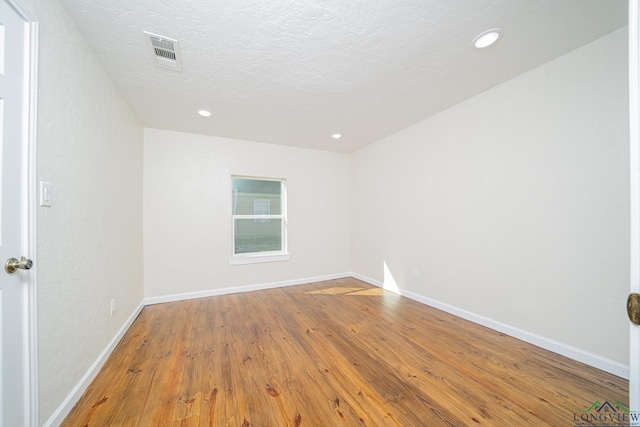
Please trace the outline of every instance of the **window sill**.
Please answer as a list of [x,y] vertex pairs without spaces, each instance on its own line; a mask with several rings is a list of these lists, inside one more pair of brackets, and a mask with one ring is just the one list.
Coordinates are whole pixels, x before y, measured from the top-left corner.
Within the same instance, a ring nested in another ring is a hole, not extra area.
[[291,255],[284,253],[282,254],[254,255],[238,255],[229,257],[229,265],[237,265],[250,264],[261,263],[274,262],[289,261]]

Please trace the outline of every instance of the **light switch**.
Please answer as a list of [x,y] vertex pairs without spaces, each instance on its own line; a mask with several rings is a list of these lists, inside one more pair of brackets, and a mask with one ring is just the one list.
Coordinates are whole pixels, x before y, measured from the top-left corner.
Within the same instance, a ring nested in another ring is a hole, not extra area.
[[45,207],[52,207],[52,187],[50,183],[41,181],[40,184],[40,206]]

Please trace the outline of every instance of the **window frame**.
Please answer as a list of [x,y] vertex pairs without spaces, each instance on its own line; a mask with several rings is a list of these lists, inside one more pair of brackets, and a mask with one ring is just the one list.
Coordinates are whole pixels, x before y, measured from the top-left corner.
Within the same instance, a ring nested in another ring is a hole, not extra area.
[[[287,235],[287,192],[286,179],[282,178],[274,178],[239,175],[231,175],[231,255],[229,258],[229,265],[236,265],[284,261],[288,261],[290,257],[288,252]],[[271,214],[265,215],[235,215],[233,212],[233,202],[234,198],[233,189],[233,185],[234,179],[244,179],[249,180],[279,182],[281,187],[280,199],[281,205],[280,214],[276,215]],[[281,220],[281,249],[277,251],[266,251],[256,252],[236,253],[236,220],[241,220],[244,219],[252,219],[257,222],[273,219],[277,219]]]

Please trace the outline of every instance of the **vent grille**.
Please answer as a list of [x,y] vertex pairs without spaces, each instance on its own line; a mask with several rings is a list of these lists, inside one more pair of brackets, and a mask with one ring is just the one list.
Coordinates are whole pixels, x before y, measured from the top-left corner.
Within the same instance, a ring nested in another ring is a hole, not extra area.
[[173,60],[176,60],[176,56],[175,52],[171,51],[169,51],[156,47],[154,49],[156,57],[157,56]]
[[175,71],[182,71],[181,60],[179,50],[179,45],[177,40],[151,33],[144,31],[154,64],[160,67],[171,69]]

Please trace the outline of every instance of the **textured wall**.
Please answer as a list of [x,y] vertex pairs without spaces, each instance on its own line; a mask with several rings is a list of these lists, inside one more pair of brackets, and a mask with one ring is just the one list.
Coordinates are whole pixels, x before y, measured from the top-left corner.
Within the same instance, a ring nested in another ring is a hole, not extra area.
[[[400,287],[617,362],[628,365],[628,321],[624,310],[629,278],[628,114],[627,91],[626,30],[620,30],[479,95],[354,154],[353,271],[382,281],[384,261]],[[420,279],[411,279],[411,268],[420,269]]]
[[[349,155],[146,128],[144,145],[144,227],[145,297],[153,297],[247,285],[252,285],[341,273],[350,271],[351,179]],[[230,266],[228,260],[232,250],[231,215],[231,174],[280,178],[287,178],[289,251],[298,257],[298,263],[282,262]]]
[[[142,129],[104,71],[56,0],[41,0],[36,3],[35,12],[40,25],[37,178],[53,184],[53,208],[38,207],[37,215],[39,396],[40,422],[47,420],[96,359],[143,298],[142,255]],[[117,301],[117,312],[111,317],[109,302],[114,297]]]

